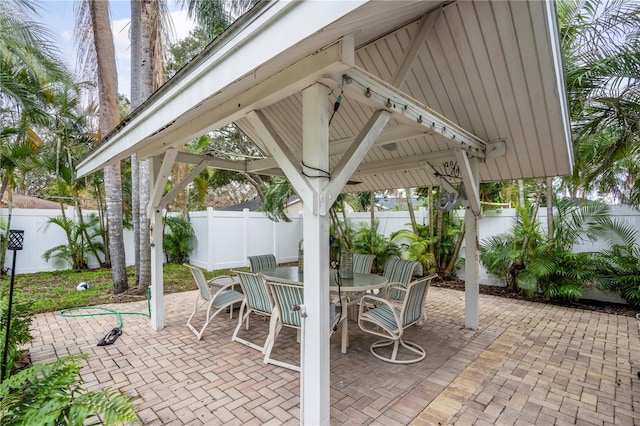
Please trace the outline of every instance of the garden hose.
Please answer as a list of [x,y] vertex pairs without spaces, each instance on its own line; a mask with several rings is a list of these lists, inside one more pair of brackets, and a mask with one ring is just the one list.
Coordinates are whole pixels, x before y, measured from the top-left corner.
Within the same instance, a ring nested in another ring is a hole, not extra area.
[[[60,311],[60,316],[67,317],[87,317],[107,315],[115,315],[118,320],[118,326],[107,332],[103,338],[98,342],[97,346],[105,346],[113,344],[122,333],[123,323],[122,315],[141,315],[150,318],[151,314],[150,299],[150,289],[147,289],[147,312],[140,312],[118,311],[110,308],[98,306],[86,307],[80,307],[64,309]],[[84,313],[71,313],[74,311],[81,311],[93,310],[97,310],[102,312]]]

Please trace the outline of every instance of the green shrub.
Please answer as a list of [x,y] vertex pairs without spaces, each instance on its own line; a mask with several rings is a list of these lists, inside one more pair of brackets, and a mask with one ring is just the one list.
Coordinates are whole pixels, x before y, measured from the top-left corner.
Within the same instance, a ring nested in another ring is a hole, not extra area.
[[[19,367],[19,362],[21,358],[21,354],[17,348],[29,343],[33,340],[30,331],[32,311],[32,303],[16,302],[19,297],[15,292],[12,309],[12,315],[7,352],[7,363],[5,375],[8,376]],[[0,357],[4,352],[6,342],[5,342],[8,313],[8,295],[2,295],[0,298]]]
[[181,264],[189,262],[189,255],[194,249],[197,243],[197,239],[194,231],[189,221],[184,220],[178,216],[167,216],[162,219],[164,224],[170,231],[164,233],[164,250],[166,257],[168,263]]
[[400,252],[399,247],[388,238],[381,234],[377,233],[379,222],[376,220],[374,227],[374,241],[372,246],[371,235],[371,229],[368,223],[358,223],[352,237],[353,251],[357,253],[370,254],[377,255],[374,263],[376,271],[382,271],[385,264],[389,257],[393,255],[399,256]]
[[95,424],[112,425],[137,422],[133,404],[128,396],[106,389],[100,392],[86,392],[79,384],[80,361],[87,358],[86,353],[62,358],[52,363],[35,365],[10,376],[0,384],[0,423],[4,426],[78,425]]

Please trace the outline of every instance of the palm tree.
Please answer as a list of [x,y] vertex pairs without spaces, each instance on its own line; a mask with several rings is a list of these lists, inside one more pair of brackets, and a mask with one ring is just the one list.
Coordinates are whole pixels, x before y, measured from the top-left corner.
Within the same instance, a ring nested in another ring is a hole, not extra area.
[[640,5],[637,1],[617,0],[585,1],[581,0],[560,0],[558,4],[558,14],[570,113],[575,136],[576,165],[573,176],[567,183],[571,189],[581,188],[586,192],[595,189],[616,194],[624,199],[624,191],[631,191],[627,200],[640,205],[640,185],[636,178],[638,171],[638,138],[640,134]]
[[[165,30],[168,26],[166,18],[168,14],[165,1],[158,1],[152,2],[137,0],[131,0],[131,110],[137,109],[165,80],[165,73],[163,57],[163,42]],[[149,169],[148,160],[138,161],[134,153],[131,158],[132,176],[132,212],[134,227],[134,243],[135,249],[136,279],[138,292],[144,293],[150,285],[151,279],[151,258],[149,242],[150,224],[146,213],[150,195]]]
[[209,1],[193,0],[181,0],[181,6],[187,9],[189,17],[195,18],[200,28],[204,30],[210,41],[220,33],[232,22],[252,7],[259,0],[213,0]]
[[[99,0],[83,0],[78,10],[78,23],[77,28],[79,52],[84,61],[85,69],[95,76],[97,75],[99,101],[99,128],[101,136],[107,135],[120,121],[118,102],[117,75],[113,38],[110,23],[108,2]],[[105,167],[104,172],[105,193],[107,210],[108,240],[115,294],[122,293],[128,289],[123,233],[122,190],[120,171],[120,162]]]
[[[28,16],[35,13],[34,4],[23,0],[8,1],[0,0],[0,200],[8,189],[9,211],[6,232],[10,229],[13,190],[18,183],[18,176],[39,164],[37,156],[41,148],[42,140],[35,129],[47,126],[49,119],[48,112],[52,98],[52,88],[57,83],[69,81],[68,75],[55,56],[57,51],[49,40],[51,36],[44,26],[31,20]],[[0,252],[0,265],[4,264],[4,260],[8,238],[4,238]]]

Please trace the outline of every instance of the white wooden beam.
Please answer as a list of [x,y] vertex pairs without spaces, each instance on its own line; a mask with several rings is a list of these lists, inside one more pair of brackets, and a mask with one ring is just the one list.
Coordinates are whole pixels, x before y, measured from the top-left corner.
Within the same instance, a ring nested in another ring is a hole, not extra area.
[[482,211],[479,196],[479,182],[477,177],[477,173],[474,173],[467,153],[461,150],[457,150],[456,155],[465,187],[466,196],[468,205],[476,216],[481,216]]
[[[304,303],[307,310],[301,347],[301,425],[330,425],[330,396],[329,303],[329,271],[327,267],[329,260],[329,215],[319,214],[318,203],[321,203],[322,191],[327,182],[325,178],[309,179],[314,196],[309,204],[304,200],[304,215],[303,228],[305,261],[304,274]],[[302,95],[303,125],[303,159],[305,164],[320,170],[328,170],[329,166],[328,143],[329,139],[329,88],[320,84],[316,84],[304,90]],[[296,175],[286,174],[290,179]]]
[[[479,303],[479,250],[478,223],[479,215],[474,212],[470,206],[466,207],[464,221],[465,219],[465,327],[472,329],[478,329],[480,308]],[[479,183],[478,159],[473,158],[469,160],[469,168],[467,169],[471,176],[470,182],[474,183],[475,187],[466,189],[468,193],[479,190],[478,181]]]
[[370,106],[376,109],[383,108],[393,113],[392,118],[404,123],[427,129],[434,133],[439,135],[454,148],[462,149],[472,156],[484,159],[486,155],[486,142],[425,105],[371,74],[359,68],[356,67],[340,75],[334,85],[341,85],[346,96],[359,102]]
[[264,114],[260,111],[252,111],[247,116],[256,131],[258,132],[270,154],[274,157],[292,185],[305,204],[314,205],[314,192],[311,188],[309,180],[301,174],[300,165],[282,139],[278,134]]
[[181,191],[190,183],[207,167],[207,161],[203,161],[199,164],[192,170],[179,182],[174,184],[172,188],[168,193],[163,196],[159,203],[158,207],[161,209],[166,207],[170,202],[174,200]]
[[[182,119],[176,120],[163,129],[145,139],[138,151],[139,158],[144,158],[170,146],[175,146],[200,135],[219,128],[241,118],[251,111],[261,109],[298,92],[324,76],[342,72],[352,66],[353,48],[353,41],[345,38],[303,59],[283,70],[258,83],[254,83],[246,90],[221,102],[217,100],[223,98],[224,94],[217,94],[206,100],[184,116],[190,116],[189,120]],[[248,73],[242,80],[255,80],[253,73]]]
[[[426,129],[419,129],[411,125],[398,125],[391,127],[385,127],[377,138],[373,144],[373,146],[385,145],[396,142],[401,142],[413,138],[433,133]],[[348,137],[341,139],[330,141],[330,154],[331,156],[345,153],[352,144],[356,137]]]
[[455,158],[455,153],[451,150],[432,153],[422,154],[413,156],[409,159],[406,157],[391,158],[391,159],[361,164],[351,178],[356,178],[360,176],[390,172],[423,168],[429,165],[429,161],[433,161],[445,159]]
[[222,159],[204,155],[195,154],[184,152],[178,152],[178,154],[175,161],[180,163],[195,164],[199,164],[206,161],[206,167],[212,167],[217,169],[242,172],[246,172],[246,160],[234,160]]
[[[417,129],[413,126],[405,125],[400,125],[389,128],[385,128],[374,142],[373,146],[384,145],[395,142],[400,142],[408,139],[426,135],[430,133],[424,129]],[[271,157],[267,158],[250,161],[247,164],[247,172],[260,174],[263,171],[277,166],[277,162]],[[352,144],[356,137],[348,137],[330,141],[329,150],[330,156],[344,154]],[[294,152],[293,154],[296,159],[301,161],[301,154]]]
[[440,179],[441,178],[438,177],[441,175],[431,164],[427,162],[425,166],[425,170],[426,168],[430,173],[434,175],[434,179],[439,179],[441,183],[442,186],[446,191],[455,193],[456,195],[458,194],[458,190],[449,183],[444,177]]
[[[150,323],[153,330],[158,331],[164,328],[164,302],[163,259],[164,255],[163,250],[163,235],[162,212],[160,208],[153,209],[148,216],[150,220],[150,233],[151,261],[150,314],[151,312]],[[160,156],[149,158],[149,173],[151,185],[151,192],[153,193],[158,189],[154,186],[159,180],[158,178],[161,167],[161,160]]]
[[428,34],[441,14],[441,7],[436,10],[423,16],[420,21],[418,29],[406,53],[402,63],[396,72],[396,74],[393,80],[393,86],[400,87],[411,69],[420,49],[424,46],[426,38]]
[[340,161],[331,173],[331,177],[329,182],[324,188],[320,197],[321,205],[319,206],[321,214],[327,214],[331,206],[361,162],[367,154],[370,148],[376,140],[389,120],[391,115],[388,111],[379,110],[372,116],[352,143],[349,149],[345,152]]
[[170,148],[165,153],[160,167],[157,171],[157,177],[150,176],[150,178],[154,180],[152,187],[153,190],[147,208],[147,216],[151,217],[152,213],[160,204],[165,186],[168,180],[178,152],[178,148]]
[[[329,7],[323,2],[292,2],[282,1],[260,2],[251,12],[235,23],[209,46],[205,55],[198,58],[152,96],[151,100],[131,118],[126,126],[120,128],[82,161],[78,165],[79,177],[83,176],[130,155],[158,138],[146,139],[190,110],[202,107],[208,108],[212,96],[217,101],[223,98],[233,99],[248,88],[256,85],[271,75],[290,65],[284,58],[284,52],[295,47],[300,41],[317,34],[324,28],[364,4],[363,0],[336,3]],[[311,71],[324,75],[324,66]],[[312,83],[313,79],[306,84],[298,87],[292,93],[296,92]],[[145,158],[163,151],[147,152]],[[189,138],[173,140],[179,145]],[[210,120],[205,124],[210,124],[218,120]],[[298,80],[289,80],[295,84]],[[312,55],[322,54],[318,51]]]
[[500,157],[506,155],[507,145],[504,139],[494,141],[490,141],[487,147],[487,153],[486,158],[495,158]]

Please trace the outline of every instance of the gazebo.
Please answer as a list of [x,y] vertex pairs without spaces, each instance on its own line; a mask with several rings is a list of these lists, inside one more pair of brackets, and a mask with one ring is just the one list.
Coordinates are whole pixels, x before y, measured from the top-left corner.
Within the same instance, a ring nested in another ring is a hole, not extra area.
[[[466,235],[465,326],[478,329],[479,307],[477,222],[482,213],[478,194],[480,182],[565,175],[571,172],[573,158],[555,7],[551,1],[305,1],[263,0],[241,17],[113,131],[78,166],[78,175],[86,175],[133,154],[150,161],[152,188],[149,212],[152,229],[152,329],[163,329],[162,234],[161,209],[207,167],[287,177],[304,203],[304,299],[307,313],[301,379],[301,423],[329,424],[329,289],[328,209],[340,193],[410,187],[439,186],[456,195],[464,183]],[[265,159],[234,161],[180,152],[177,147],[193,138],[233,122],[265,153]],[[162,192],[175,162],[194,164],[195,168],[165,196]]]

